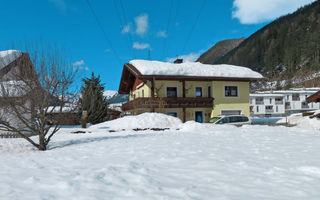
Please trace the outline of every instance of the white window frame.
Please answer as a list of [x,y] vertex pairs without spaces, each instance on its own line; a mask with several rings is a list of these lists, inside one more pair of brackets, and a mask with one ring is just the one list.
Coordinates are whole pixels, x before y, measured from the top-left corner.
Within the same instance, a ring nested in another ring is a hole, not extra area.
[[[240,96],[239,90],[239,86],[237,85],[224,85],[223,88],[223,96],[226,98],[239,98]],[[225,91],[225,87],[237,87],[237,96],[226,96]]]
[[177,90],[177,97],[179,97],[179,87],[175,85],[173,86],[171,86],[169,85],[165,87],[165,97],[171,98],[175,98],[173,97],[168,97],[167,94],[167,88],[175,87]]

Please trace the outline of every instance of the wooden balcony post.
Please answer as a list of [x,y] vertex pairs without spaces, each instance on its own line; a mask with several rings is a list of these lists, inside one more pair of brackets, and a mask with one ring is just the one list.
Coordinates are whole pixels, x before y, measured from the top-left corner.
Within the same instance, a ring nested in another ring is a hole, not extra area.
[[185,87],[185,80],[182,81],[183,93],[183,98],[185,98],[186,97],[185,92],[186,94]]
[[155,95],[154,94],[154,85],[155,79],[153,76],[151,83],[151,96],[153,99]]
[[183,111],[183,123],[186,122],[186,108],[184,106]]

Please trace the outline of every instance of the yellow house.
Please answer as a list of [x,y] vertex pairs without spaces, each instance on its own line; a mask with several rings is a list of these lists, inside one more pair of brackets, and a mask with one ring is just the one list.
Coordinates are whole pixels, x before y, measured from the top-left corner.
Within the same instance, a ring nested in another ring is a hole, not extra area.
[[178,117],[183,121],[194,120],[200,122],[206,121],[213,116],[239,114],[249,116],[249,83],[263,78],[261,74],[255,72],[248,68],[238,66],[222,64],[223,65],[212,65],[197,63],[171,63],[155,61],[141,60],[133,60],[128,63],[124,64],[119,90],[119,94],[130,94],[129,102],[123,104],[122,109],[134,115],[140,114],[146,112],[158,112]]

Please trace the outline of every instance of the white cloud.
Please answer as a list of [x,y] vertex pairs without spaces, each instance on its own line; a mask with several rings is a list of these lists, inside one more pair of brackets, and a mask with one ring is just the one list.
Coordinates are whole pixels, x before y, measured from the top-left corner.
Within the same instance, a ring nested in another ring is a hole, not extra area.
[[[199,57],[203,51],[202,50],[198,52],[194,52],[184,55],[179,56],[177,57],[183,59],[183,62],[193,62],[199,58]],[[166,61],[169,62],[173,63],[177,58],[176,57],[174,58],[167,58]]]
[[65,11],[67,7],[67,6],[64,0],[50,0],[48,1],[54,4],[55,4],[56,7],[63,11]]
[[139,35],[143,35],[147,32],[148,28],[148,15],[146,14],[142,14],[134,18],[136,25],[136,33]]
[[158,31],[157,33],[157,37],[166,38],[167,36],[167,35],[166,31]]
[[233,18],[237,18],[243,24],[256,24],[269,21],[286,14],[291,13],[299,8],[316,0],[234,0],[233,5],[233,10],[232,14]]
[[135,49],[141,50],[145,49],[150,48],[150,45],[148,43],[144,43],[134,42],[133,46],[131,46]]
[[128,24],[124,26],[121,32],[123,34],[129,33],[131,28],[130,29],[130,24]]
[[85,67],[85,63],[84,60],[81,60],[77,61],[73,63],[72,64],[75,69],[77,68],[78,69],[84,70],[88,71],[89,69],[86,65]]

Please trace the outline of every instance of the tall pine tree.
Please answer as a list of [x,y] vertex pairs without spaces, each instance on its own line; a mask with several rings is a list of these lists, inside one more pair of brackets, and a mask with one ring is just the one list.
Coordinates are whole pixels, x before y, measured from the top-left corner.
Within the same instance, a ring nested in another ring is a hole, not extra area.
[[96,77],[95,77],[94,73],[92,73],[91,78],[86,78],[82,79],[82,80],[84,84],[81,89],[82,97],[82,111],[86,110],[88,114],[87,122],[94,124],[100,123],[107,120],[107,104],[106,100],[103,95],[104,89],[104,84],[101,83],[100,76]]

